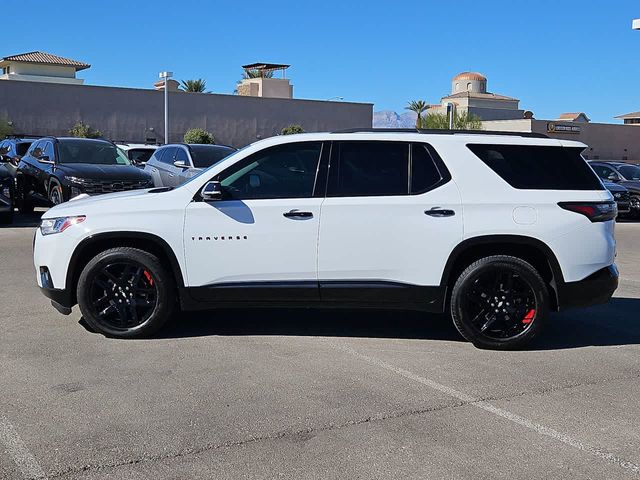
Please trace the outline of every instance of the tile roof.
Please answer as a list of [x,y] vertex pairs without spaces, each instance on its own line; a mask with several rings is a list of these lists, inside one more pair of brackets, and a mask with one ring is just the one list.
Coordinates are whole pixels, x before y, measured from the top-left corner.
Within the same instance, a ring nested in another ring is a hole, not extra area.
[[86,69],[90,67],[90,65],[82,62],[54,55],[45,52],[35,51],[5,57],[0,59],[0,62],[11,61],[30,63],[65,66],[75,67],[76,71]]
[[630,113],[617,116],[614,118],[625,119],[631,119],[640,118],[640,111],[636,112],[632,112]]

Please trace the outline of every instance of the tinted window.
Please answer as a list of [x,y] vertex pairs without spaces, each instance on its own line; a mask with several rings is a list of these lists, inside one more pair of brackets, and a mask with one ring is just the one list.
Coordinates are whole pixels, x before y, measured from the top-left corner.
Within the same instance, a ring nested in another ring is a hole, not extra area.
[[190,163],[189,158],[184,148],[179,148],[179,146],[176,150],[176,153],[174,158],[174,162],[178,161],[182,161],[186,165],[190,166]]
[[610,167],[602,165],[597,165],[591,164],[591,166],[598,176],[603,179],[607,179],[611,174],[616,175],[616,172]]
[[23,156],[25,155],[31,145],[31,142],[21,142],[16,144],[15,151],[16,149],[16,155]]
[[155,150],[153,149],[129,149],[127,152],[128,158],[132,161],[136,163],[144,163],[148,161],[151,157]]
[[42,148],[44,144],[44,141],[38,141],[33,144],[29,151],[29,154],[35,158],[37,158],[42,155]]
[[298,198],[312,197],[313,193],[314,183],[322,146],[322,142],[304,142],[273,147],[257,153],[225,170],[219,177],[226,197],[236,199]]
[[58,144],[59,163],[81,163],[107,165],[130,165],[130,162],[124,153],[113,144],[102,141],[76,140],[62,140]]
[[168,164],[173,164],[176,150],[176,147],[168,147],[164,149],[163,150],[162,157],[158,159],[163,163]]
[[630,180],[640,180],[640,167],[633,165],[627,165],[619,167],[619,171],[625,179]]
[[335,142],[334,147],[337,151],[337,156],[333,155],[330,172],[331,176],[328,196],[381,196],[404,195],[408,194],[409,184],[409,144],[400,142],[357,142]]
[[191,145],[190,148],[195,168],[206,168],[218,162],[235,151],[233,148],[224,146],[206,145]]
[[425,145],[421,144],[412,144],[411,167],[411,193],[416,194],[423,193],[437,185],[443,178],[430,153]]
[[54,149],[53,143],[50,141],[48,141],[44,143],[43,150],[43,155],[48,156],[50,161],[54,161],[55,158]]
[[550,146],[509,145],[468,144],[468,148],[496,173],[513,187],[519,189],[568,190],[603,190],[604,188],[598,178],[580,155],[581,149]]

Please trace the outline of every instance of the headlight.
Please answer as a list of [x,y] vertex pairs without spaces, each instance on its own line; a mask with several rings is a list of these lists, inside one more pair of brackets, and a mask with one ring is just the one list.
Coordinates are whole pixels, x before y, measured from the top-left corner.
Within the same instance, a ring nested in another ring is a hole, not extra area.
[[81,184],[83,184],[87,182],[87,180],[86,179],[72,176],[68,176],[67,175],[66,180],[72,183]]
[[86,216],[72,216],[70,217],[62,217],[47,219],[43,219],[41,223],[40,228],[42,235],[48,235],[57,233],[61,233],[69,227],[76,224],[82,223],[86,218]]

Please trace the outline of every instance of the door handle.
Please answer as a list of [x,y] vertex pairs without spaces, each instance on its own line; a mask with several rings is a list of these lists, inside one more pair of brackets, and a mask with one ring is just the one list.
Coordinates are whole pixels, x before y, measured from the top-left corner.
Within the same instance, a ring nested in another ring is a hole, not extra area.
[[283,216],[289,218],[310,218],[314,217],[312,212],[304,211],[300,211],[296,209],[293,209],[293,210],[283,213]]
[[169,178],[170,177],[174,177],[175,175],[172,173],[168,173]]
[[437,207],[434,207],[434,208],[427,210],[424,212],[426,215],[438,218],[445,217],[450,217],[455,215],[455,211],[454,210],[446,209],[441,209]]

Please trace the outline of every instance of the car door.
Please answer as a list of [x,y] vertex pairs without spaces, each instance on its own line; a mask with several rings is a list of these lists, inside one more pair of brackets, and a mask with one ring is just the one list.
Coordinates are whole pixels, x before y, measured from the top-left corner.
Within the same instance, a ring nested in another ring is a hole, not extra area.
[[175,155],[174,162],[183,162],[187,167],[178,167],[174,165],[174,176],[172,177],[173,185],[171,186],[177,186],[183,183],[187,180],[187,173],[193,168],[193,164],[186,147],[178,146]]
[[442,290],[439,286],[444,267],[451,251],[462,240],[462,217],[460,193],[439,156],[431,146],[423,143],[371,141],[333,142],[326,201],[322,204],[319,243],[318,273],[322,300],[380,304],[434,303],[434,311],[441,307]]
[[187,208],[184,229],[185,256],[188,281],[193,296],[200,301],[265,302],[317,300],[319,296],[317,280],[317,247],[320,209],[323,199],[316,188],[316,177],[322,152],[327,151],[322,142],[299,142],[270,147],[239,161],[215,177],[222,184],[223,196],[221,200],[203,201],[197,197]]
[[155,187],[160,187],[164,186],[162,182],[159,169],[162,157],[167,148],[161,147],[154,152],[146,163],[144,167],[144,171],[152,177]]
[[42,156],[45,142],[46,141],[42,140],[33,143],[26,155],[21,160],[19,167],[19,171],[26,182],[25,184],[27,189],[26,192],[33,191],[41,195],[46,195],[46,191],[41,182],[44,168],[48,166],[39,162],[38,158]]
[[176,146],[169,146],[171,147],[166,147],[164,152],[157,166],[162,186],[168,187],[174,185],[173,177],[175,176],[174,171],[175,168],[173,164],[176,151]]

